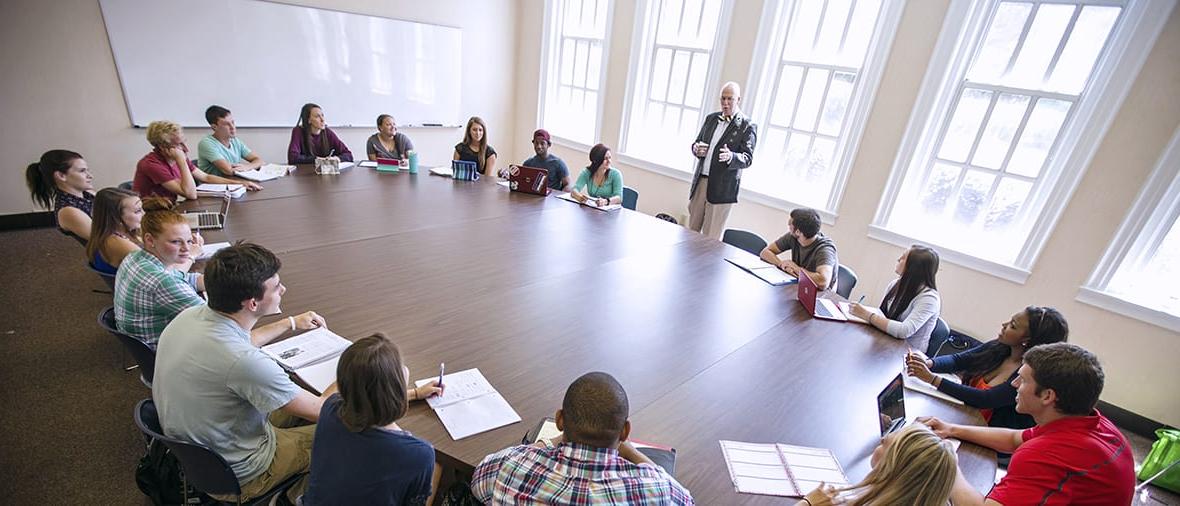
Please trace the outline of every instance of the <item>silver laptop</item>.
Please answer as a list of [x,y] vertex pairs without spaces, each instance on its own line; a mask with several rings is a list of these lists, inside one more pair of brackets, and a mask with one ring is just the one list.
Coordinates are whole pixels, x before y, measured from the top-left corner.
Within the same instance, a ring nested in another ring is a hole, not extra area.
[[219,211],[215,212],[211,211],[200,211],[183,213],[191,229],[195,230],[214,229],[222,229],[225,225],[229,207],[232,200],[228,194],[223,199],[222,205]]

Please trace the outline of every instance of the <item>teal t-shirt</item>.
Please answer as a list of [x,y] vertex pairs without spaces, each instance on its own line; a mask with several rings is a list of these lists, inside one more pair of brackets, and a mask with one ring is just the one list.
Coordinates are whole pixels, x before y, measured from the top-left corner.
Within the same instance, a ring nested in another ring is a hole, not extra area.
[[230,146],[227,147],[210,134],[201,139],[198,146],[198,167],[203,171],[209,174],[221,176],[228,176],[216,168],[212,161],[219,160],[225,160],[232,165],[244,162],[246,157],[251,151],[240,138],[234,137],[230,139]]
[[610,198],[618,196],[621,197],[623,189],[623,180],[620,171],[613,168],[608,168],[607,177],[601,186],[595,185],[589,168],[583,169],[574,185],[575,190],[582,191],[595,198]]

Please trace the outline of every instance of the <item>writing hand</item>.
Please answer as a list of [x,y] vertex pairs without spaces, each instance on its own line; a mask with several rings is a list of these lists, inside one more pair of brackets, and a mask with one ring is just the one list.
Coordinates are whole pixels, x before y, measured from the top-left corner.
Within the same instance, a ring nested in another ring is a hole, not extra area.
[[434,379],[427,383],[413,389],[415,393],[414,398],[423,400],[437,395],[440,396],[444,393],[445,385],[439,385],[438,380]]

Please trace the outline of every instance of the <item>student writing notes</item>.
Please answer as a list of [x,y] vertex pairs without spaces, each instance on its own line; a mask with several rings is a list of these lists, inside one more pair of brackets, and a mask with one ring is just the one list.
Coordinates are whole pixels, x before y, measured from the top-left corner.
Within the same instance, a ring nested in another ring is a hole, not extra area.
[[884,331],[894,338],[906,340],[911,349],[922,351],[927,349],[930,337],[940,313],[941,300],[935,284],[940,258],[935,250],[922,246],[915,245],[902,254],[895,267],[895,273],[901,276],[889,284],[879,309],[863,306],[858,303],[851,303],[850,311],[853,315],[866,321],[878,329]]
[[487,175],[494,174],[497,158],[496,150],[488,144],[486,123],[479,117],[473,116],[467,122],[463,141],[455,146],[453,160],[475,162],[478,170],[482,174]]
[[[760,251],[760,257],[765,261],[778,266],[785,272],[797,278],[801,275],[807,274],[818,288],[825,290],[836,290],[837,279],[836,274],[838,259],[835,243],[829,238],[820,232],[821,223],[819,213],[813,209],[799,208],[791,211],[788,223],[788,232]],[[781,260],[779,255],[786,252],[790,252],[790,260]]]
[[[940,391],[961,400],[966,404],[979,409],[990,426],[1019,429],[1031,427],[1035,421],[1031,417],[1016,410],[1016,388],[1013,384],[1026,353],[1041,345],[1067,341],[1069,332],[1068,324],[1061,312],[1049,307],[1029,306],[1005,322],[995,340],[953,355],[930,358],[915,350],[907,358],[907,373],[936,387]],[[932,373],[957,373],[963,377],[963,384],[947,381]]]
[[404,159],[409,157],[408,152],[414,149],[413,143],[404,133],[398,132],[396,121],[390,114],[380,114],[377,119],[378,132],[369,137],[366,143],[366,150],[369,160],[375,160],[379,158],[394,159]]
[[511,447],[486,457],[475,470],[471,487],[476,498],[484,504],[581,505],[610,503],[636,505],[691,505],[693,501],[688,491],[662,469],[627,442],[631,428],[628,416],[629,405],[624,389],[611,375],[600,372],[591,372],[576,379],[567,389],[561,408],[556,413],[556,426],[563,434],[553,440],[541,440],[537,444]]
[[306,103],[301,109],[298,123],[292,130],[288,150],[288,164],[307,164],[314,163],[316,157],[338,156],[341,161],[353,161],[352,153],[331,129],[327,127],[326,120],[322,108],[314,103]]
[[28,165],[26,171],[26,182],[33,200],[42,207],[51,209],[59,231],[68,236],[72,236],[85,245],[90,235],[92,206],[95,196],[93,192],[93,179],[87,164],[80,154],[68,150],[57,149],[44,152],[39,161]]
[[161,196],[174,201],[178,195],[192,200],[198,197],[196,187],[198,183],[241,184],[251,191],[261,190],[261,186],[253,182],[229,179],[206,173],[198,168],[195,163],[188,159],[189,152],[183,130],[179,124],[169,121],[154,121],[148,125],[146,137],[153,149],[137,163],[133,186],[134,190],[141,196]]
[[309,506],[357,504],[378,505],[426,505],[439,476],[435,469],[435,453],[431,444],[401,429],[395,422],[406,414],[408,401],[423,399],[443,391],[436,380],[417,388],[407,388],[409,373],[403,362],[399,348],[385,334],[377,333],[358,340],[341,354],[337,369],[338,393],[329,397],[323,405],[317,424],[308,485],[302,504]]
[[612,152],[610,148],[600,143],[591,148],[589,155],[591,163],[580,174],[570,195],[580,202],[591,200],[599,207],[618,204],[622,202],[623,179],[620,170],[611,167]]
[[1030,504],[1115,505],[1130,504],[1135,486],[1134,461],[1129,443],[1115,425],[1095,409],[1104,384],[1104,373],[1096,356],[1079,346],[1068,343],[1053,343],[1029,349],[1013,383],[1016,389],[1016,411],[1031,416],[1036,422],[1035,427],[1023,430],[989,427],[971,427],[945,423],[935,418],[919,418],[941,436],[970,442],[1012,455],[1006,474],[985,496],[971,487],[960,471],[952,492],[952,502],[956,505],[999,505],[1012,506]]
[[223,107],[214,104],[206,110],[205,117],[213,132],[202,138],[198,145],[198,167],[207,173],[219,176],[232,176],[241,171],[254,170],[264,165],[262,158],[251,150],[236,134],[236,125],[231,112]]

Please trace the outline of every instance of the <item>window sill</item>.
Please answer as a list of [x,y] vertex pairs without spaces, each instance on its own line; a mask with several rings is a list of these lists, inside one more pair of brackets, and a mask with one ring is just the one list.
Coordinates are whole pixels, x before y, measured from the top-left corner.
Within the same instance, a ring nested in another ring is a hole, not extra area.
[[551,135],[552,140],[551,144],[566,148],[580,151],[588,154],[592,146],[581,143],[581,142],[569,139],[556,135]]
[[946,261],[981,272],[1018,284],[1024,284],[1031,273],[1027,270],[985,259],[944,246],[913,238],[887,229],[878,225],[870,225],[868,236],[877,240],[902,247],[907,248],[916,243],[933,245],[938,251],[940,258]]
[[1118,296],[1091,287],[1081,287],[1076,300],[1120,315],[1125,316],[1158,326],[1174,332],[1180,332],[1180,317],[1126,300]]

